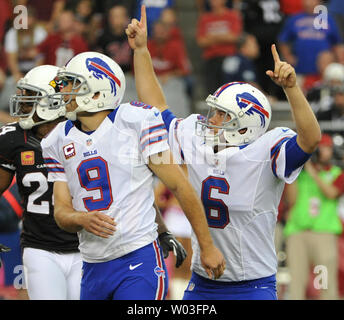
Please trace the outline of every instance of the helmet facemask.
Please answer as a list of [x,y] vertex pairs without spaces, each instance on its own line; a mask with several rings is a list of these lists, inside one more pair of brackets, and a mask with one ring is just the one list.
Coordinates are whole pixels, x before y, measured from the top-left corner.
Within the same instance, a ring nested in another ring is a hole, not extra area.
[[42,88],[24,82],[26,81],[19,80],[17,87],[18,93],[11,96],[9,103],[11,116],[20,117],[19,124],[23,129],[30,129],[35,126],[54,120],[60,116],[64,115],[63,108],[57,117],[55,111],[51,115],[51,110],[55,110],[58,108],[58,102],[50,96],[48,92]]
[[[206,101],[209,107],[207,117],[203,118],[204,119],[196,121],[196,134],[204,137],[206,144],[212,146],[220,146],[224,147],[233,146],[238,146],[238,143],[236,141],[232,141],[231,137],[243,136],[242,135],[247,132],[247,128],[241,128],[239,117],[235,113],[228,109],[223,107],[216,103],[216,99],[213,95],[209,95]],[[215,125],[209,122],[218,110],[224,113],[223,118],[224,119],[221,125]],[[245,142],[241,143],[245,145]]]
[[[91,89],[88,84],[87,81],[83,75],[77,74],[72,72],[68,72],[64,70],[58,72],[57,77],[57,81],[61,82],[63,83],[63,87],[67,87],[71,82],[72,85],[71,89],[67,91],[62,92],[58,92],[50,96],[57,101],[58,106],[62,108],[66,108],[72,101],[78,97],[82,97],[91,93]],[[76,120],[76,113],[83,111],[82,106],[78,106],[75,110],[71,111],[66,111],[66,118],[72,120]],[[85,104],[91,100],[86,96],[83,102]]]

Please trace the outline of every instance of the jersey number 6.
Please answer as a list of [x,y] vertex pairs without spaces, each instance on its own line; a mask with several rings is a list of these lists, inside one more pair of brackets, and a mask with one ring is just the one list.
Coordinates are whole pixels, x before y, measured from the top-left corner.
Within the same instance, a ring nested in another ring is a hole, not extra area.
[[230,187],[226,179],[218,177],[210,176],[204,180],[203,179],[202,186],[201,197],[203,205],[205,210],[208,223],[209,227],[214,228],[218,228],[222,229],[226,227],[230,221],[229,218],[229,213],[227,205],[225,204],[223,200],[214,198],[211,195],[213,189],[217,189],[218,193],[228,195]]
[[107,210],[111,205],[113,201],[112,195],[111,184],[109,175],[107,162],[101,157],[97,157],[82,161],[77,169],[80,185],[88,191],[92,191],[99,190],[100,196],[98,199],[94,197],[89,197],[83,198],[84,204],[88,211],[98,210],[99,211],[103,210]]

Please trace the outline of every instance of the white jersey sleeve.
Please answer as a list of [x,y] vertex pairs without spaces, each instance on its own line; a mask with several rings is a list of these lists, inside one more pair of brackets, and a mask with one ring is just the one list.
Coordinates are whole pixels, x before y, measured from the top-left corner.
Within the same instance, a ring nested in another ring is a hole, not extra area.
[[61,156],[58,150],[59,143],[58,142],[59,138],[59,134],[61,131],[61,127],[65,125],[66,122],[62,122],[55,127],[41,142],[42,150],[44,161],[48,171],[48,181],[52,182],[57,181],[62,181],[67,182],[67,179],[63,165],[63,160],[59,158]]
[[166,127],[168,131],[168,140],[169,144],[174,156],[175,160],[178,164],[182,164],[186,163],[185,154],[185,149],[189,150],[192,146],[191,147],[192,140],[191,138],[194,134],[196,121],[202,116],[198,114],[193,114],[184,119],[182,118],[176,118],[172,113],[168,113],[168,115],[163,117]]
[[[288,151],[286,147],[288,142],[292,139],[296,139],[297,134],[292,130],[288,128],[279,127],[274,129],[269,132],[270,136],[270,151],[271,169],[274,175],[278,178],[290,184],[296,179],[301,171],[303,166],[301,165],[296,168],[293,168],[289,174],[286,174],[287,170],[288,163],[288,152],[294,152],[292,151]],[[289,154],[289,156],[294,156],[292,155]]]
[[143,158],[145,163],[147,163],[150,156],[164,151],[169,150],[168,139],[168,133],[162,118],[161,114],[157,108],[145,105],[147,108],[145,113],[145,117],[143,121],[139,123],[138,133],[139,133],[140,146]]

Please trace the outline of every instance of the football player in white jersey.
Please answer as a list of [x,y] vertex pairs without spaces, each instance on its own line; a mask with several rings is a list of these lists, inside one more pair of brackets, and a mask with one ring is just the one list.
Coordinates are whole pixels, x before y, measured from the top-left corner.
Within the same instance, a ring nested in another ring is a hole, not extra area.
[[[167,292],[167,277],[166,270],[157,239],[154,207],[153,176],[152,172],[158,176],[177,197],[194,230],[201,247],[200,254],[204,271],[209,277],[218,278],[222,275],[225,267],[223,255],[213,244],[207,224],[203,208],[194,190],[181,170],[174,162],[167,143],[167,134],[160,112],[154,107],[138,102],[120,104],[125,88],[125,80],[123,72],[115,62],[105,55],[94,52],[85,52],[74,57],[58,73],[58,78],[69,83],[55,97],[60,97],[60,107],[66,107],[66,117],[71,120],[60,124],[42,141],[43,152],[49,173],[49,180],[54,182],[55,218],[59,226],[67,231],[78,232],[81,252],[83,260],[83,274],[81,286],[81,299],[163,299]],[[141,22],[146,24],[146,13],[143,5]]]
[[210,109],[207,117],[195,114],[191,115],[185,119],[177,119],[168,108],[162,91],[153,71],[149,52],[145,44],[146,34],[138,21],[132,21],[126,31],[129,38],[137,40],[141,47],[134,55],[134,68],[140,67],[140,72],[136,78],[139,98],[144,102],[155,105],[162,113],[163,119],[169,134],[169,144],[179,162],[187,166],[189,177],[204,206],[209,227],[215,243],[225,255],[227,269],[221,279],[208,279],[200,263],[199,246],[193,234],[192,277],[182,299],[200,300],[239,299],[277,299],[276,290],[276,282],[277,262],[274,243],[274,232],[278,206],[285,183],[291,183],[296,179],[303,165],[315,150],[321,138],[320,127],[308,103],[296,82],[296,76],[294,68],[280,59],[275,46],[271,48],[275,64],[274,70],[267,71],[267,75],[277,84],[282,86],[290,104],[296,127],[297,133],[288,128],[277,128],[266,132],[272,116],[269,102],[261,92],[249,84],[236,82],[223,85],[213,94],[209,95],[206,101]]

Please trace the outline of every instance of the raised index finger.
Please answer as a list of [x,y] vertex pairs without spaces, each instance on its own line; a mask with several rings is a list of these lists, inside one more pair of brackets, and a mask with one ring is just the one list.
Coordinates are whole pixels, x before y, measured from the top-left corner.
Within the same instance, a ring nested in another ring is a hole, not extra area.
[[146,10],[146,9],[145,5],[142,5],[141,8],[141,17],[140,22],[141,26],[147,26]]
[[276,46],[274,43],[271,47],[271,49],[273,57],[275,63],[280,62],[280,60],[279,55],[277,51]]

